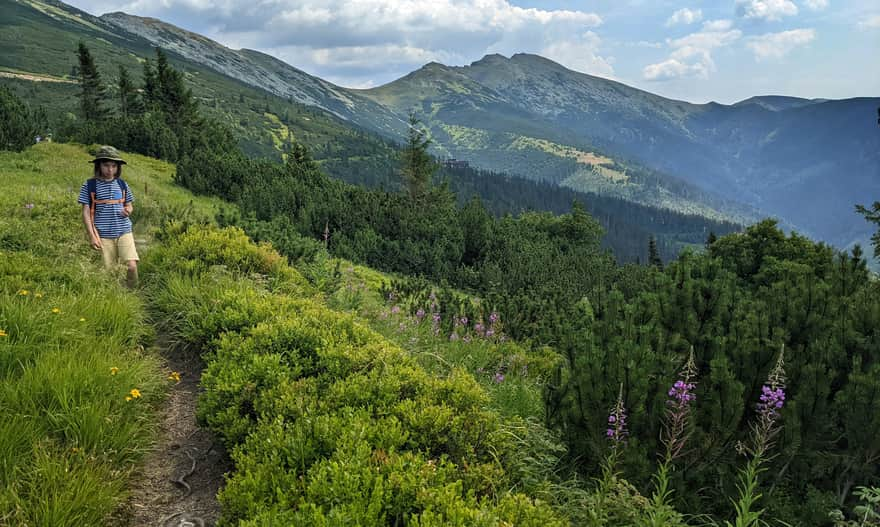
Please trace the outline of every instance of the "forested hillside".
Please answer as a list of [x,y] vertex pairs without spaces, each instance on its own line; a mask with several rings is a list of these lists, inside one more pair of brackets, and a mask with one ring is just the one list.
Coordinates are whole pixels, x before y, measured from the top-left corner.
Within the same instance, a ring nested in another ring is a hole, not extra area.
[[[46,111],[42,134],[51,133],[57,141],[73,138],[87,143],[98,139],[85,133],[79,101],[81,72],[75,51],[80,40],[86,40],[103,88],[105,111],[141,116],[146,108],[136,102],[145,85],[146,68],[156,65],[156,54],[148,40],[59,2],[1,0],[4,8],[0,14],[0,57],[0,84],[8,87],[18,98]],[[397,170],[401,149],[393,140],[362,129],[325,109],[300,103],[301,96],[291,93],[284,97],[252,87],[173,50],[164,52],[162,60],[180,72],[183,85],[191,91],[202,115],[223,124],[237,144],[248,156],[282,161],[298,146],[303,146],[327,174],[353,184],[395,190],[402,188]],[[472,168],[462,168],[438,173],[438,182],[446,179],[461,204],[478,194],[492,214],[517,213],[528,210],[568,213],[573,202],[578,201],[597,218],[607,233],[602,242],[622,262],[647,261],[651,236],[662,259],[668,262],[684,247],[702,243],[710,233],[723,234],[739,228],[718,215],[706,220],[702,216],[671,213],[668,209],[640,206],[600,195],[579,193],[548,183],[540,184]],[[176,147],[167,151],[147,150],[133,144],[142,140],[131,136],[114,140],[117,145],[176,161],[180,155]],[[135,103],[124,109],[126,98],[134,98]],[[151,123],[149,128],[160,134],[158,123]]]

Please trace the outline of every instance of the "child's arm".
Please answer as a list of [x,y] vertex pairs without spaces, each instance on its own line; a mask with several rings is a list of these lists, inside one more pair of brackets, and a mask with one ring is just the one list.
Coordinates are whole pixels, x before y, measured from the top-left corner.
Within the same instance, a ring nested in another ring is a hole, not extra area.
[[102,246],[100,239],[97,235],[91,220],[90,207],[88,204],[84,204],[82,210],[83,221],[90,239],[91,247],[96,250],[100,250]]
[[133,206],[131,201],[125,203],[123,209],[121,213],[123,217],[129,217],[131,214],[133,210]]

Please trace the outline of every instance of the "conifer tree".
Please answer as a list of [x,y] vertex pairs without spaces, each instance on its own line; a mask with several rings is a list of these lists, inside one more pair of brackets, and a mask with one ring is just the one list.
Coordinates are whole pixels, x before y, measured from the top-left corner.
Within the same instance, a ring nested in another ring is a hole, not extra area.
[[708,250],[711,245],[717,240],[717,236],[714,231],[710,231],[708,236],[705,242],[705,246],[707,250]]
[[658,267],[662,267],[662,259],[660,258],[658,249],[656,241],[653,235],[649,237],[649,244],[648,248],[649,252],[648,261],[649,265]]
[[98,70],[88,48],[83,42],[79,42],[77,54],[78,54],[80,85],[81,86],[80,101],[81,110],[84,118],[88,121],[97,122],[108,114],[104,104],[106,89],[103,84]]
[[866,220],[878,226],[878,231],[874,233],[871,239],[874,247],[874,258],[880,258],[880,201],[875,201],[870,209],[867,208],[861,205],[856,205],[856,210],[865,217]]
[[0,151],[5,150],[19,151],[33,143],[35,136],[41,133],[45,129],[46,123],[45,112],[41,109],[33,111],[28,107],[6,87],[0,85]]
[[155,105],[157,101],[157,85],[156,72],[151,60],[148,58],[143,62],[144,94],[144,101],[149,106]]
[[430,141],[426,136],[426,132],[419,127],[420,122],[412,112],[409,117],[409,126],[406,145],[402,155],[402,165],[400,172],[404,183],[411,197],[421,196],[425,193],[430,185],[431,179],[437,168],[436,164],[427,151]]
[[118,83],[120,108],[121,114],[124,118],[129,118],[142,112],[142,106],[135,87],[130,78],[128,71],[124,66],[119,65],[119,79]]

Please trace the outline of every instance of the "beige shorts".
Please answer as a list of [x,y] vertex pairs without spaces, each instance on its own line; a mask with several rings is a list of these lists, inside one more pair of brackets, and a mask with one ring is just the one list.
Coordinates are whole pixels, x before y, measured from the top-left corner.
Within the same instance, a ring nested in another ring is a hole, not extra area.
[[133,234],[129,232],[116,239],[111,239],[101,238],[103,260],[105,268],[109,269],[120,262],[126,263],[131,260],[139,260],[134,241]]

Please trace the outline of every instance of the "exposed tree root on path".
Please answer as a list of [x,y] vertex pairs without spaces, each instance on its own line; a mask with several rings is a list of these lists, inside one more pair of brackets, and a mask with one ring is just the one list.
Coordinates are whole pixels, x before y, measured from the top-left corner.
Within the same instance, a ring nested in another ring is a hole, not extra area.
[[118,513],[118,524],[134,527],[209,527],[215,525],[220,511],[216,496],[224,481],[224,474],[231,469],[231,463],[222,446],[215,441],[212,433],[198,426],[195,416],[196,402],[199,391],[199,381],[203,363],[185,353],[168,350],[165,354],[166,369],[180,373],[180,382],[172,386],[168,398],[160,411],[161,417],[155,448],[144,461],[142,470],[133,475],[130,498]]

